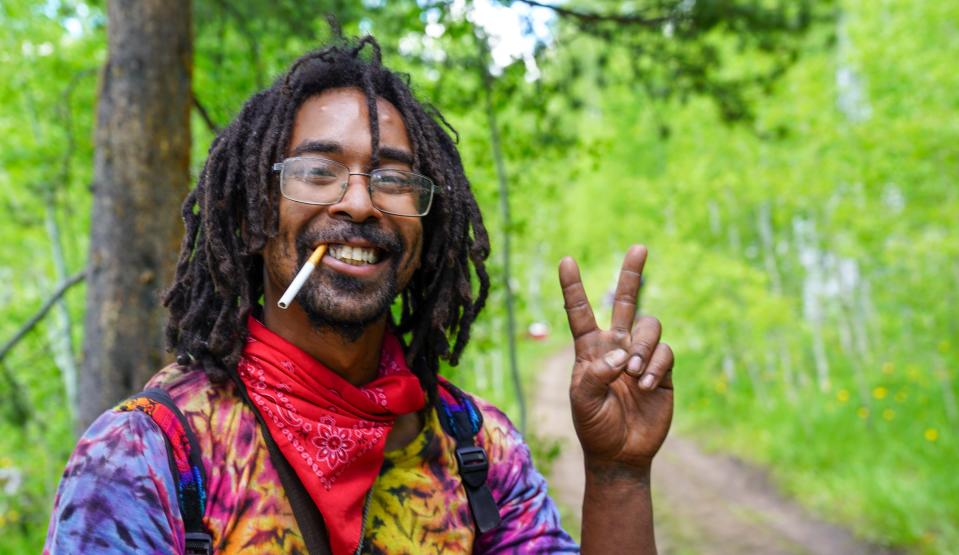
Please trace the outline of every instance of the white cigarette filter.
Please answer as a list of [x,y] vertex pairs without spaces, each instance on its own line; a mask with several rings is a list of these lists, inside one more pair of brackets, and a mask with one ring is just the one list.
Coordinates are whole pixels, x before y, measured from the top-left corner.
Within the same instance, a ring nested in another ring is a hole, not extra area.
[[284,309],[288,308],[293,299],[298,293],[306,281],[315,269],[324,255],[327,248],[327,244],[320,244],[314,251],[295,277],[280,299],[277,304],[279,308]]

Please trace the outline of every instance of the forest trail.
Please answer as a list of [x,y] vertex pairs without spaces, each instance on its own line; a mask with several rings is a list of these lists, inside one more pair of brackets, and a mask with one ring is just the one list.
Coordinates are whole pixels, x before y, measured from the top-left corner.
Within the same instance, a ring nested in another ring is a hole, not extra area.
[[[690,440],[671,433],[656,459],[652,475],[657,542],[661,554],[765,554],[769,555],[838,554],[842,555],[896,553],[858,540],[845,529],[818,519],[777,491],[764,471],[730,456],[706,453]],[[561,454],[554,462],[549,478],[554,497],[561,506],[571,511],[578,523],[584,483],[582,456],[571,421],[568,396],[569,374],[574,356],[571,347],[549,358],[538,379],[538,386],[533,395],[532,419],[538,437],[561,441]]]

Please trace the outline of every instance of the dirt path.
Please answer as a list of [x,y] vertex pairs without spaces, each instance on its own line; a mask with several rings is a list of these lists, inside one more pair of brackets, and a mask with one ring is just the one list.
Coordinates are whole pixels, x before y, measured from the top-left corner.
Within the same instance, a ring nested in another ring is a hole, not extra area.
[[[671,434],[657,457],[653,474],[653,485],[657,538],[660,553],[667,554],[840,554],[844,555],[894,553],[859,541],[846,530],[818,519],[779,493],[763,471],[732,457],[705,453],[693,441]],[[540,377],[531,415],[538,436],[560,440],[564,448],[552,468],[550,479],[558,503],[578,518],[584,484],[581,453],[570,418],[568,395],[569,372],[573,358],[572,350],[568,349],[550,358]]]

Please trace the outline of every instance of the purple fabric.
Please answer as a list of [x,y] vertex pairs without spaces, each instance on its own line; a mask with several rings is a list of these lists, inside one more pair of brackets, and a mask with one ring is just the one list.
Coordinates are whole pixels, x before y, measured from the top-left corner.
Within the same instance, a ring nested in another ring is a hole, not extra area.
[[[547,494],[545,480],[532,466],[529,450],[505,415],[494,407],[477,399],[485,424],[478,439],[490,458],[489,483],[504,523],[497,529],[476,537],[454,458],[455,442],[441,430],[434,410],[428,413],[423,431],[406,447],[389,453],[370,497],[362,547],[363,553],[577,553],[579,548],[561,528],[556,508]],[[44,553],[183,553],[184,533],[162,431],[144,413],[110,411],[101,416],[80,440],[67,465],[57,493]],[[148,385],[167,388],[195,431],[208,479],[208,502],[203,521],[213,536],[215,551],[225,553],[305,553],[305,546],[252,412],[238,398],[231,384],[211,385],[201,373],[186,372],[174,366],[161,371]]]

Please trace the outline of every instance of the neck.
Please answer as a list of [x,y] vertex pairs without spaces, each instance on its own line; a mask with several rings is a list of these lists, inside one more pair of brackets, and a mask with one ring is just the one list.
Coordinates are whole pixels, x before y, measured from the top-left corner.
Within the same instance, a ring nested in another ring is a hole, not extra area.
[[267,301],[264,310],[263,324],[269,329],[305,352],[354,385],[358,386],[368,383],[377,377],[380,357],[386,325],[386,315],[365,327],[356,341],[349,341],[333,330],[324,328],[318,329],[313,326],[299,304],[294,302],[288,309],[280,309],[273,303]]

